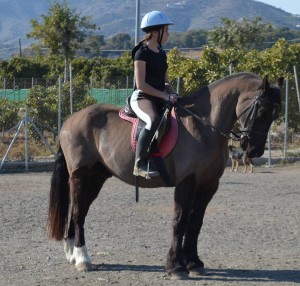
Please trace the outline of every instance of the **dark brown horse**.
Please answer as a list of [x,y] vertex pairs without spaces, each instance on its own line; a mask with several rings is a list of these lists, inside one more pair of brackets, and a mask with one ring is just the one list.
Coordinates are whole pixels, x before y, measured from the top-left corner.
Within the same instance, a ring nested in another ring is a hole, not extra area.
[[[188,274],[203,274],[204,264],[199,258],[197,248],[198,239],[206,207],[216,192],[228,159],[228,140],[231,129],[237,120],[241,123],[247,150],[247,157],[258,157],[263,155],[268,131],[272,122],[278,114],[281,102],[280,91],[283,79],[279,79],[276,86],[271,86],[267,80],[250,73],[239,73],[219,80],[191,95],[180,99],[177,106],[178,126],[178,140],[172,152],[164,158],[165,165],[172,179],[175,183],[173,235],[167,258],[166,270],[169,274],[179,278]],[[61,240],[65,237],[65,251],[68,262],[75,264],[78,270],[89,271],[92,267],[85,243],[84,224],[90,205],[98,195],[105,181],[113,175],[128,184],[135,185],[135,179],[133,175],[134,155],[130,142],[131,124],[118,118],[119,108],[109,105],[95,104],[75,113],[66,120],[60,132],[60,144],[52,176],[48,217],[48,230],[50,239]],[[140,187],[153,188],[165,186],[164,182],[159,176],[148,180],[140,178]],[[71,203],[71,211],[68,230],[69,199]]]

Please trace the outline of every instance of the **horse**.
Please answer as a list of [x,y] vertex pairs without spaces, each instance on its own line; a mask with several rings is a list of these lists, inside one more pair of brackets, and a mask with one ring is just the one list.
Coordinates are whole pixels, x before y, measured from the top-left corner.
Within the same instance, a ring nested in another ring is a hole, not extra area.
[[[279,116],[281,105],[281,96],[280,91],[284,78],[279,78],[275,84],[270,84],[267,77],[262,78],[255,74],[244,72],[227,76],[204,87],[188,96],[180,98],[175,105],[178,125],[178,138],[172,151],[163,159],[166,167],[174,183],[174,216],[172,226],[173,230],[171,242],[166,261],[166,271],[172,278],[181,279],[188,278],[192,275],[203,275],[205,271],[204,264],[198,254],[197,244],[206,208],[216,192],[228,160],[228,141],[231,137],[230,132],[235,122],[240,122],[243,144],[247,145],[246,152],[248,157],[259,157],[263,155],[268,132],[272,122]],[[78,271],[91,271],[93,267],[85,242],[84,228],[85,218],[91,204],[97,197],[105,181],[113,176],[130,185],[135,185],[135,178],[133,174],[134,158],[135,154],[130,143],[132,124],[119,118],[119,107],[106,104],[95,104],[72,114],[64,123],[60,131],[58,149],[51,181],[47,224],[48,238],[59,241],[65,239],[64,249],[67,260],[74,265]],[[144,188],[157,188],[166,186],[164,180],[159,176],[149,179],[139,177],[139,185]]]

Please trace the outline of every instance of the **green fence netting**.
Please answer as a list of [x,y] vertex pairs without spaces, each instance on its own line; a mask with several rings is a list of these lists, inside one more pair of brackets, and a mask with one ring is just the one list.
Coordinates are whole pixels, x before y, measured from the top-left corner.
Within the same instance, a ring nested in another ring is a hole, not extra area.
[[5,98],[11,101],[21,101],[25,100],[29,93],[29,89],[0,89],[0,99],[5,99]]
[[[100,103],[106,103],[118,106],[124,106],[126,102],[127,97],[132,94],[132,89],[109,89],[93,88],[89,90],[89,94],[94,98]],[[21,101],[25,100],[29,93],[30,89],[0,89],[0,99],[6,98],[7,99],[11,101]]]
[[131,95],[133,90],[129,89],[108,89],[92,88],[90,91],[91,96],[97,100],[97,102],[102,103],[106,103],[118,106],[124,106],[126,102],[127,97]]

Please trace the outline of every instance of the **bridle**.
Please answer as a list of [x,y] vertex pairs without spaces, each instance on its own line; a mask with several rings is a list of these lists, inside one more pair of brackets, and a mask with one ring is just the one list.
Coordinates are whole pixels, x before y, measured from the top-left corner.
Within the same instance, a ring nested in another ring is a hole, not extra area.
[[239,114],[237,119],[240,119],[247,111],[246,119],[239,133],[238,134],[232,131],[228,134],[210,124],[209,122],[190,110],[186,108],[177,102],[174,104],[178,107],[182,109],[200,121],[205,125],[210,127],[211,128],[216,131],[227,139],[231,139],[236,141],[240,141],[246,137],[250,138],[251,134],[256,134],[267,135],[267,132],[263,132],[255,131],[253,130],[254,124],[254,122],[257,117],[258,112],[260,103],[264,100],[265,91],[261,91],[249,105]]
[[262,90],[251,103],[241,112],[237,118],[239,120],[243,114],[244,115],[248,110],[248,113],[246,117],[246,119],[240,131],[241,136],[239,137],[243,138],[246,137],[250,138],[250,134],[256,133],[257,134],[265,135],[268,133],[266,132],[262,132],[254,131],[253,128],[255,119],[256,119],[259,108],[259,104],[263,99],[262,100],[264,93]]
[[[268,130],[267,132],[263,132],[255,130],[253,130],[254,124],[254,122],[257,117],[258,112],[260,107],[259,105],[265,101],[265,95],[264,91],[261,91],[259,95],[257,95],[254,101],[248,106],[239,114],[238,119],[244,114],[248,111],[248,113],[246,117],[246,119],[240,131],[241,135],[241,138],[248,137],[249,140],[251,134],[256,134],[263,135],[267,138]],[[277,103],[272,103],[268,102],[273,108],[275,110],[279,110],[281,104]],[[273,115],[273,119],[277,118]]]

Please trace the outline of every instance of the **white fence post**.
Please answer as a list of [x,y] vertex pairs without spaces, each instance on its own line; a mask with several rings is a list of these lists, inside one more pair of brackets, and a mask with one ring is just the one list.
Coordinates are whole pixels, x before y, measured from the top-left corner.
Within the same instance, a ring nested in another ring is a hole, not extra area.
[[69,66],[70,82],[69,80],[70,88],[70,114],[74,113],[73,112],[73,97],[72,82],[72,65],[71,62]]
[[287,148],[288,130],[288,108],[289,98],[288,91],[289,85],[288,76],[286,79],[286,88],[285,105],[285,126],[284,147],[283,158],[286,159]]
[[4,90],[4,98],[6,98],[6,79],[5,77],[3,82]]
[[177,80],[177,87],[176,91],[179,96],[180,92],[180,77],[178,77]]
[[58,134],[60,134],[61,124],[61,91],[62,79],[60,75],[59,78],[59,85],[58,100]]
[[296,66],[293,66],[294,72],[295,82],[296,86],[297,100],[298,98],[299,111],[300,113],[300,96],[299,91],[298,80]]
[[270,167],[271,165],[271,127],[268,133],[268,166]]
[[126,76],[126,98],[128,98],[129,94],[128,95],[129,82],[129,78],[130,77]]
[[29,147],[28,149],[29,141],[28,136],[29,132],[28,127],[28,107],[26,103],[25,112],[25,168],[26,172],[28,172],[28,168],[29,152]]

